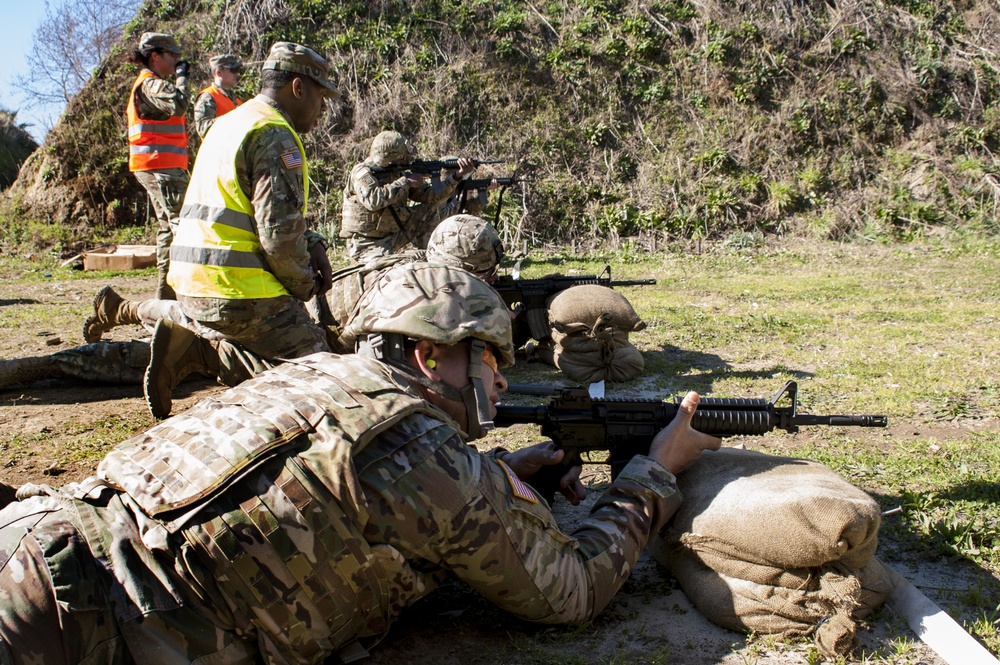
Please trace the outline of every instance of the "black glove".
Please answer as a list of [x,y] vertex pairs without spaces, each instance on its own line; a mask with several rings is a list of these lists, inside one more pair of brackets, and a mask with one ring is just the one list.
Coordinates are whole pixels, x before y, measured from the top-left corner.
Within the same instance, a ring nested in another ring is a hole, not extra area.
[[185,60],[181,60],[176,63],[175,68],[175,77],[185,77],[188,75],[188,71],[189,63]]

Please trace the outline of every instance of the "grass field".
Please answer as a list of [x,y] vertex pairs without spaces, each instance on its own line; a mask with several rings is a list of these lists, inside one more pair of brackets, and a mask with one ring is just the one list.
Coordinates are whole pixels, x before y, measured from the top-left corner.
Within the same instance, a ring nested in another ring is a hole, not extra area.
[[[680,251],[651,255],[628,251],[582,256],[553,253],[525,263],[522,276],[598,273],[609,263],[617,279],[656,277],[658,286],[621,289],[649,327],[631,337],[647,363],[641,378],[608,388],[608,393],[671,396],[692,389],[717,397],[770,397],[789,379],[799,382],[799,410],[811,413],[872,413],[888,415],[890,426],[884,430],[814,428],[792,435],[779,432],[744,440],[748,447],[820,460],[875,497],[885,510],[902,508],[883,520],[879,557],[893,561],[946,563],[964,560],[973,577],[935,590],[934,598],[995,654],[1000,653],[1000,421],[1000,334],[1000,245],[983,241],[928,241],[904,245],[840,245],[810,242],[790,242],[742,250],[719,247],[699,253]],[[59,400],[48,387],[42,398],[28,390],[0,393],[0,478],[8,482],[54,482],[44,475],[51,458],[83,474],[117,441],[151,424],[139,392],[122,391],[107,410]],[[0,358],[34,355],[79,344],[79,326],[90,307],[89,298],[103,283],[117,283],[129,297],[151,296],[155,276],[82,273],[9,254],[0,261]],[[507,377],[517,383],[559,382],[562,376],[553,368],[535,363],[513,367]],[[856,663],[915,663],[918,659],[896,641],[882,652],[863,654]],[[526,438],[521,429],[494,432],[487,444],[520,445]],[[743,648],[744,662],[777,662],[749,655],[756,641]],[[51,420],[31,426],[35,405]],[[48,347],[38,330],[60,337],[58,343]],[[50,419],[53,409],[63,410],[63,418]]]

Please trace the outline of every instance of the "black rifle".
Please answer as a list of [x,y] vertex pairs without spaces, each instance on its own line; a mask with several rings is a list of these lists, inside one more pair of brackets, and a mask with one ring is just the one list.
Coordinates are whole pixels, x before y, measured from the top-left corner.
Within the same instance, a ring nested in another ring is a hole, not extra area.
[[505,177],[474,179],[464,180],[459,183],[458,187],[461,197],[459,208],[459,212],[466,212],[466,199],[468,191],[474,190],[481,191],[485,190],[492,185],[494,179],[501,188],[497,200],[494,221],[494,228],[500,229],[500,217],[502,208],[503,196],[507,189],[512,185],[524,182],[533,182],[530,180],[510,176],[512,177]]
[[[533,279],[519,279],[506,275],[500,276],[493,286],[509,307],[519,312],[518,318],[523,317],[527,324],[529,337],[539,340],[550,338],[549,323],[547,319],[547,301],[553,295],[573,286],[594,284],[609,287],[653,285],[657,284],[656,279],[622,280],[612,280],[610,264],[598,275],[566,276],[556,276]],[[525,340],[518,340],[522,345]]]
[[[591,398],[585,388],[553,388],[546,405],[528,406],[498,405],[494,424],[499,427],[522,423],[541,424],[541,435],[551,438],[558,448],[565,450],[563,464],[544,468],[528,481],[547,498],[551,498],[567,468],[584,463],[610,464],[613,479],[635,455],[647,455],[653,438],[677,415],[682,398],[677,396],[672,402],[654,399],[612,400]],[[772,400],[739,398],[702,398],[692,420],[692,428],[719,437],[742,435],[761,435],[776,429],[795,432],[802,426],[838,426],[887,427],[887,417],[883,415],[812,415],[796,413],[797,383],[790,380]],[[594,460],[589,455],[596,451],[608,451],[607,460]],[[787,395],[791,406],[780,407],[776,404]]]
[[[410,173],[415,174],[438,176],[442,170],[457,170],[459,166],[457,157],[452,159],[414,161],[409,163],[382,167],[371,167],[370,171],[377,178],[381,180],[384,176],[391,175],[394,179]],[[478,159],[472,158],[473,166],[478,167],[485,164],[492,164],[509,163],[510,159]]]

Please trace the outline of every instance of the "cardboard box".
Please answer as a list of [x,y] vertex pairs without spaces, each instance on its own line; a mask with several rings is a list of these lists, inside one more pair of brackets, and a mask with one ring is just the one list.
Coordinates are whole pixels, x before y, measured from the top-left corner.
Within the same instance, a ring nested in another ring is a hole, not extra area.
[[119,245],[112,253],[106,250],[89,252],[84,254],[84,270],[115,270],[119,271],[140,269],[156,265],[156,247],[145,245]]

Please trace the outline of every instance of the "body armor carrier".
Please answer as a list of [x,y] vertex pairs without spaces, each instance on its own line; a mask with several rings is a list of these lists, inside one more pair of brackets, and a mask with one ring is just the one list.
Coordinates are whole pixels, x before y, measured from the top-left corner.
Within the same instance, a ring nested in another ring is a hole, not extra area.
[[449,423],[449,418],[406,389],[406,380],[381,363],[356,356],[316,354],[283,365],[168,420],[116,448],[99,467],[98,474],[107,484],[129,495],[150,520],[142,537],[149,547],[169,547],[167,534],[179,534],[194,548],[239,625],[255,631],[261,650],[289,662],[315,662],[358,637],[379,635],[389,627],[386,577],[362,535],[369,513],[352,458],[377,435],[411,414],[422,412]]

